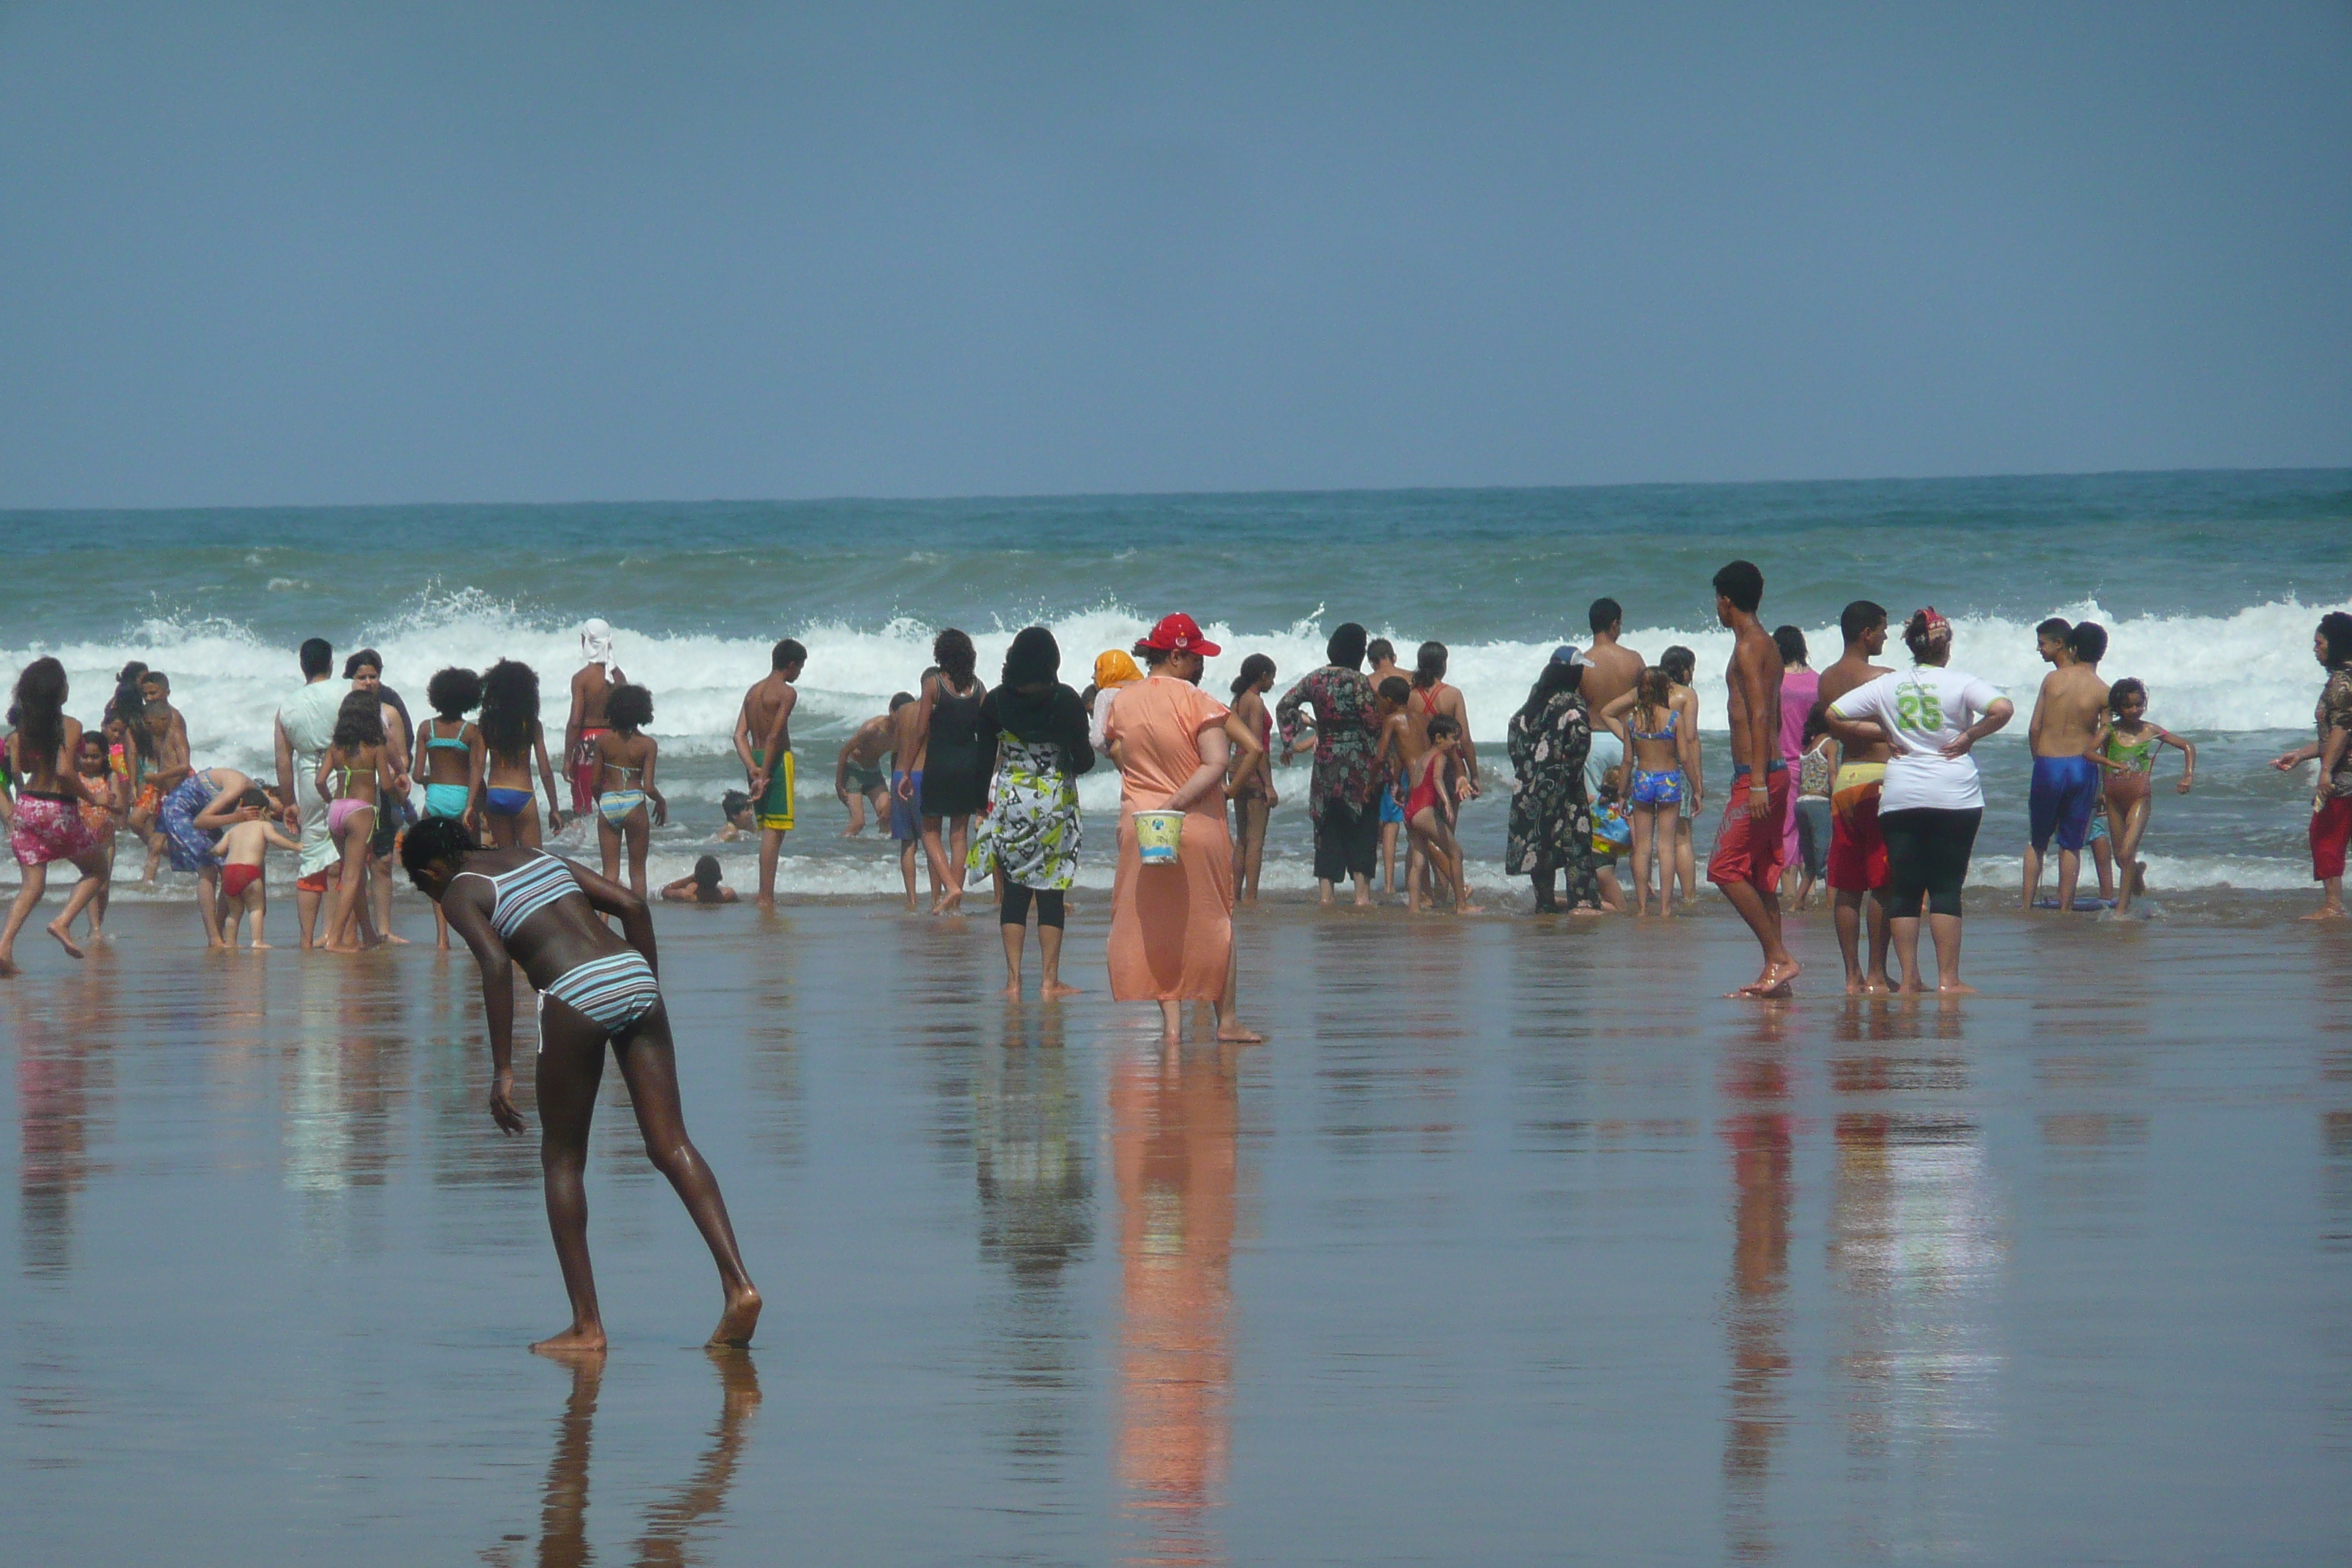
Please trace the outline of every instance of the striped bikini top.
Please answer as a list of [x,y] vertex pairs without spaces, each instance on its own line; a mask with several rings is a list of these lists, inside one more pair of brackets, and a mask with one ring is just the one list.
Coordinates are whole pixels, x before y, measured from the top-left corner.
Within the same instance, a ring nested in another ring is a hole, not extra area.
[[565,861],[542,851],[520,866],[499,875],[461,870],[459,876],[472,875],[490,882],[495,891],[491,921],[502,937],[511,940],[521,924],[533,914],[568,894],[582,891]]

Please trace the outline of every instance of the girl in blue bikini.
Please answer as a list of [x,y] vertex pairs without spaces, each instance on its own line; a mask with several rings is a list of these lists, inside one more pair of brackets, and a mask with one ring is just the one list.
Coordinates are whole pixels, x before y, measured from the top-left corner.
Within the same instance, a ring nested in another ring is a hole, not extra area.
[[[423,816],[458,820],[475,842],[481,837],[486,748],[480,730],[464,716],[481,705],[482,678],[470,668],[446,668],[435,674],[428,685],[427,696],[436,715],[419,726],[416,771],[424,784]],[[436,904],[436,950],[449,950],[446,920]]]
[[667,824],[667,803],[654,782],[658,743],[641,730],[654,717],[651,693],[642,685],[623,684],[609,690],[605,711],[610,728],[600,731],[591,743],[597,765],[598,831],[604,877],[618,879],[621,850],[625,840],[629,859],[629,887],[639,899],[646,896],[646,860],[650,826]]
[[1627,743],[1629,779],[1625,797],[1632,827],[1632,864],[1637,915],[1646,914],[1650,865],[1654,850],[1659,869],[1661,915],[1671,917],[1676,830],[1680,806],[1688,790],[1686,765],[1695,739],[1694,727],[1683,724],[1675,699],[1674,681],[1661,667],[1645,668],[1633,690],[1619,697],[1605,708],[1602,720]]
[[518,844],[535,848],[541,843],[541,822],[531,784],[531,767],[534,760],[548,794],[548,831],[560,831],[562,826],[557,786],[540,719],[539,680],[531,668],[515,661],[500,660],[484,674],[480,729],[488,751],[482,805],[494,842],[501,847]]

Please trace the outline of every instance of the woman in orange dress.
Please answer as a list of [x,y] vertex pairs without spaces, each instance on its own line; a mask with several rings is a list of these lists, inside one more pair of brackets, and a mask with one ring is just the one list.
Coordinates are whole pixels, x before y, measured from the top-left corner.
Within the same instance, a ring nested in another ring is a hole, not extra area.
[[[1259,1037],[1240,1026],[1235,1012],[1232,927],[1233,868],[1223,789],[1234,739],[1229,710],[1196,686],[1206,658],[1219,652],[1188,615],[1166,616],[1135,649],[1150,667],[1147,679],[1123,688],[1106,724],[1108,750],[1122,773],[1118,850],[1108,958],[1113,999],[1160,1002],[1167,1041],[1181,1037],[1184,1003],[1207,1000],[1216,1007],[1219,1040],[1249,1042]],[[1138,810],[1185,811],[1176,867],[1142,868],[1133,818]]]

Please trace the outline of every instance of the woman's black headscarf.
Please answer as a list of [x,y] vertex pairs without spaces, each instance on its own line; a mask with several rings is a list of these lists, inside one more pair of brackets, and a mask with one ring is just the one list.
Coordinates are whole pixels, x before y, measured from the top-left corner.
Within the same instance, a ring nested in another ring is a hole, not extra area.
[[1065,766],[1073,773],[1083,773],[1092,766],[1093,753],[1087,740],[1087,714],[1076,693],[1058,681],[1059,647],[1049,629],[1033,626],[1017,634],[1004,660],[1002,683],[989,695],[983,716],[984,724],[992,720],[993,728],[1035,742],[1058,743],[1065,752]]

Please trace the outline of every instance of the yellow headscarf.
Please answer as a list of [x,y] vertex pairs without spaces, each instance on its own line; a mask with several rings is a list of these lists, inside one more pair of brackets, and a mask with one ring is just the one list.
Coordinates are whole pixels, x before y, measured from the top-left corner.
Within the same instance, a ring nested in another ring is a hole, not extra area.
[[1113,649],[1100,654],[1094,664],[1094,683],[1097,689],[1106,689],[1139,681],[1143,679],[1142,673],[1129,654],[1123,650]]

